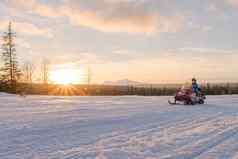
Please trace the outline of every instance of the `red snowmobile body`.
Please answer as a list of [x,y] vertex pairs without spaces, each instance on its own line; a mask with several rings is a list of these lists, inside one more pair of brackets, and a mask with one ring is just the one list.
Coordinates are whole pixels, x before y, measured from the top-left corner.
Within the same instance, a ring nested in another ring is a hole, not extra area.
[[195,93],[190,89],[180,89],[176,94],[174,97],[174,102],[170,102],[169,100],[169,104],[177,104],[181,103],[185,105],[203,104],[204,104],[206,98],[203,92],[201,90],[201,92],[197,94]]

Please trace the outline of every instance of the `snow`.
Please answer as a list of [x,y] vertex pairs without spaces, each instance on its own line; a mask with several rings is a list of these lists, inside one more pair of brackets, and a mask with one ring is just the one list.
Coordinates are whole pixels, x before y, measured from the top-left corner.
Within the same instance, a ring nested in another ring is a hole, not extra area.
[[192,158],[201,159],[226,158],[238,158],[238,96],[208,96],[207,104],[194,106],[169,106],[167,103],[168,97],[139,97],[135,96],[113,97],[67,97],[33,96],[21,97],[0,93],[0,158],[7,159],[115,159],[188,159]]

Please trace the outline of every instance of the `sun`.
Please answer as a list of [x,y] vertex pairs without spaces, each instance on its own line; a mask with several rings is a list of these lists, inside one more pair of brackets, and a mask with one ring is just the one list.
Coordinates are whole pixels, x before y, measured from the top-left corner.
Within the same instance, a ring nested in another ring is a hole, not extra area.
[[79,73],[77,71],[70,69],[59,69],[61,70],[56,70],[51,72],[50,75],[50,79],[53,83],[58,84],[66,85],[73,84],[77,84],[81,82],[81,78]]

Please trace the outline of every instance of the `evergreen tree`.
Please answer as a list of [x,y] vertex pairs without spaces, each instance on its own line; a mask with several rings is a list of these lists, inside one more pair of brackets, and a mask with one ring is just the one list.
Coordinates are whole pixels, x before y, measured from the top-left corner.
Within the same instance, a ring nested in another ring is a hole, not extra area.
[[11,22],[10,22],[8,26],[8,31],[3,33],[2,50],[3,68],[2,66],[1,73],[1,81],[5,84],[9,86],[11,91],[15,91],[16,89],[16,85],[17,81],[20,77],[21,73],[19,69],[18,68],[18,64],[16,54],[16,52],[14,40],[16,36],[17,35],[13,32]]

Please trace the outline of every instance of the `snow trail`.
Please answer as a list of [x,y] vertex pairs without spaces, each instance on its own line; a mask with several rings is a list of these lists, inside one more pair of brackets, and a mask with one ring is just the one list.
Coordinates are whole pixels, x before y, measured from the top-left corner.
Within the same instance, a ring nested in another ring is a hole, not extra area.
[[188,159],[234,158],[238,158],[238,96],[209,96],[207,102],[209,104],[192,106],[169,106],[167,103],[168,97],[139,97],[135,96],[113,97],[62,97],[40,96],[30,96],[23,98],[14,95],[0,94],[0,158],[13,159],[110,159]]

